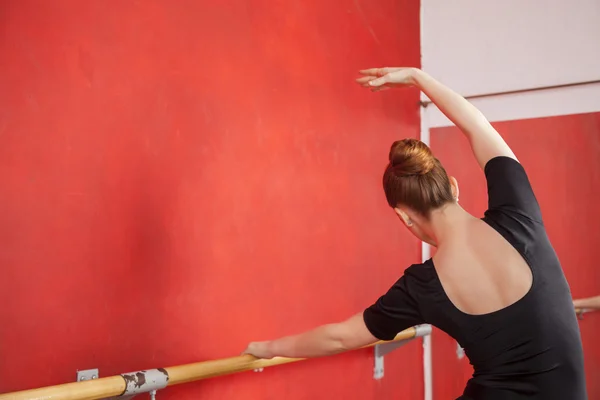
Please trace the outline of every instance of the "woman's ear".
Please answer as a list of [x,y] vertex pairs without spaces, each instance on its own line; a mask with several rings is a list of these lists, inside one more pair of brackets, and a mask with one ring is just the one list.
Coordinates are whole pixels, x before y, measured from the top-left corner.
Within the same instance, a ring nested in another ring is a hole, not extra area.
[[449,178],[451,187],[452,195],[456,202],[458,202],[459,198],[459,189],[457,180],[454,177],[450,176]]
[[406,212],[399,208],[394,208],[394,210],[407,227],[411,227],[413,226],[413,222],[412,221]]

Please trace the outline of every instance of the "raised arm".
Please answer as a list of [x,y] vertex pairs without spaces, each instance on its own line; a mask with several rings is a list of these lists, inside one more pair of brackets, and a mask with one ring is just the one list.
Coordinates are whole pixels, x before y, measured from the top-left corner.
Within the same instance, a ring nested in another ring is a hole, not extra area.
[[391,87],[406,86],[415,86],[425,93],[447,118],[451,120],[465,135],[469,141],[475,156],[480,165],[483,169],[489,160],[498,156],[506,156],[516,160],[515,155],[500,135],[479,110],[463,97],[424,72],[415,68],[375,68],[361,71],[364,76],[356,81],[366,87],[370,87],[375,91]]

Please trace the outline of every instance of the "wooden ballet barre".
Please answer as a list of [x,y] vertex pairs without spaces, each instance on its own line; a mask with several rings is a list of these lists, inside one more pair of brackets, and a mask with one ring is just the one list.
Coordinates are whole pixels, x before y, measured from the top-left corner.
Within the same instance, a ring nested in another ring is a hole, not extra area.
[[[272,359],[259,359],[250,355],[243,355],[235,357],[206,361],[154,370],[149,370],[97,379],[70,383],[4,394],[0,394],[0,400],[91,400],[133,395],[148,392],[169,386],[226,375],[300,361],[305,359],[276,357]],[[367,348],[380,344],[403,341],[426,335],[431,332],[430,327],[411,327],[401,332],[391,341],[381,341],[362,347]],[[159,383],[160,379],[164,379],[164,384]],[[156,387],[152,388],[153,383]]]

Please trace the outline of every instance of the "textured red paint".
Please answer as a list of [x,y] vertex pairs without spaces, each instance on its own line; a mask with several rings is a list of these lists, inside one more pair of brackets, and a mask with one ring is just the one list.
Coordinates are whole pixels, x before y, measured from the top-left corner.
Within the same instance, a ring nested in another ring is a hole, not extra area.
[[[65,1],[24,0],[2,3],[0,115],[0,301],[0,392],[73,381],[77,369],[98,367],[103,375],[237,355],[250,340],[268,339],[344,318],[372,303],[419,255],[419,244],[402,228],[385,203],[380,181],[390,143],[398,137],[419,136],[418,95],[416,90],[372,95],[352,83],[359,68],[389,64],[419,65],[419,2],[411,0],[339,0],[323,2],[223,1]],[[371,350],[168,389],[160,398],[195,399],[351,399],[422,398],[421,346],[415,341],[387,357],[385,379],[374,382]]]
[[[600,270],[597,266],[596,258],[600,234],[597,228],[600,223],[600,210],[597,205],[600,194],[600,113],[585,114],[495,123],[496,128],[500,131],[515,152],[527,171],[541,206],[548,233],[559,256],[574,297],[592,296],[600,293]],[[459,181],[461,205],[476,215],[483,215],[487,199],[484,176],[471,155],[471,151],[466,141],[455,127],[431,129],[431,147],[450,173]],[[466,358],[460,361],[456,357],[456,342],[440,331],[435,331],[433,337],[434,390],[436,399],[443,400],[456,397],[463,391],[465,382],[473,372]],[[600,314],[587,314],[580,324],[585,355],[588,390],[590,399],[600,398],[600,344],[597,339],[597,333],[600,329]]]

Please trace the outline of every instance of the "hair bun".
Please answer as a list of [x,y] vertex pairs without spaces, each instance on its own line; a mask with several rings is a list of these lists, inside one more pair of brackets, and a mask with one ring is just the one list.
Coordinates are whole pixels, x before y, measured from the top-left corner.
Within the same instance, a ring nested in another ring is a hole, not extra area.
[[428,146],[420,140],[412,139],[404,139],[395,142],[392,144],[389,155],[390,168],[392,168],[396,174],[401,176],[420,175],[424,175],[430,172],[435,166],[436,160]]

